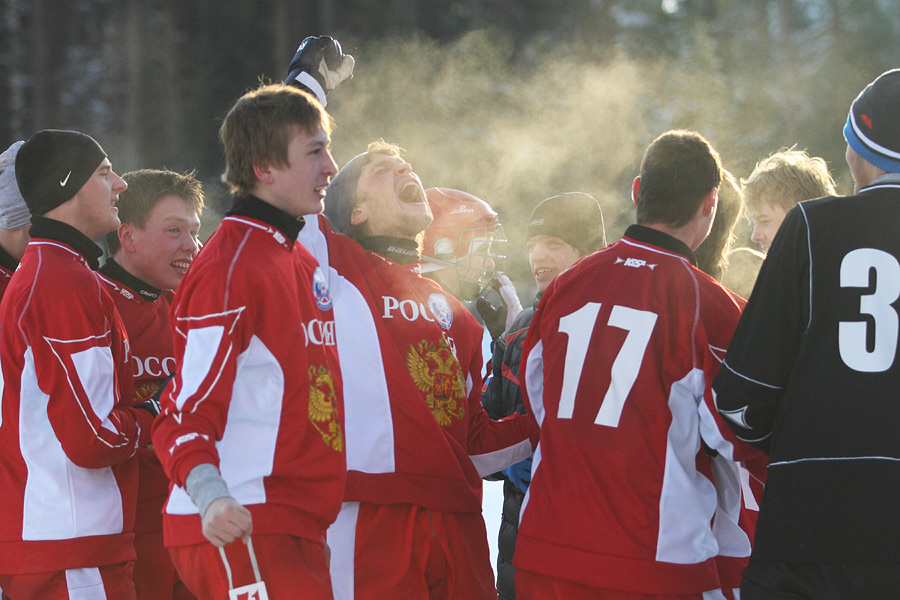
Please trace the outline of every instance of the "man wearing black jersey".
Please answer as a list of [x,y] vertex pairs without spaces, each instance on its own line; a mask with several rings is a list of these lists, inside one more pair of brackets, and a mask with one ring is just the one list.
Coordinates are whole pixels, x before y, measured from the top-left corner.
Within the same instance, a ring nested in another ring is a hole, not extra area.
[[714,384],[718,407],[739,437],[770,453],[767,487],[763,496],[752,557],[742,582],[742,599],[851,598],[892,598],[900,587],[900,521],[896,517],[895,499],[900,495],[900,405],[895,397],[900,386],[900,363],[897,356],[900,322],[897,307],[900,296],[900,241],[895,224],[900,220],[900,69],[885,72],[853,101],[843,133],[848,144],[846,158],[855,182],[854,197],[828,197],[798,205],[788,214],[773,243],[727,353],[724,366]]

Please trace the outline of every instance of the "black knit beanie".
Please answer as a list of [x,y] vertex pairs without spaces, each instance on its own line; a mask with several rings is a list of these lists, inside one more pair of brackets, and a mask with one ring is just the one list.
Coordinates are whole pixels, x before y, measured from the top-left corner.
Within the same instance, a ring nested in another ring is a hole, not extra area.
[[578,192],[569,192],[546,199],[537,205],[530,216],[526,239],[539,235],[558,237],[575,248],[583,255],[589,254],[605,246],[606,242],[603,218],[599,203],[590,195]]
[[107,155],[98,143],[88,135],[76,131],[54,130],[42,130],[31,136],[21,147],[16,157],[15,170],[18,187],[32,215],[37,216],[43,215],[72,198],[89,179]]
[[894,69],[884,73],[866,87],[852,103],[843,133],[848,145],[866,161],[879,168],[891,173],[900,173],[900,69]]

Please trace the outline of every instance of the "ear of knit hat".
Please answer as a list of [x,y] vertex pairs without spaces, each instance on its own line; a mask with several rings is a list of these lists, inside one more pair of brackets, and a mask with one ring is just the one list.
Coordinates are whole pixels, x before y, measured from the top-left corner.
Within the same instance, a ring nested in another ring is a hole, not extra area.
[[100,145],[90,136],[76,131],[56,130],[42,130],[31,136],[20,148],[16,158],[15,171],[19,189],[32,215],[43,215],[72,198],[90,178],[107,155]]
[[350,226],[352,212],[356,205],[356,190],[361,171],[367,152],[358,155],[345,164],[332,179],[331,183],[327,189],[324,201],[324,214],[328,220],[333,230],[339,233],[346,233]]
[[574,247],[583,255],[589,254],[605,246],[606,242],[602,212],[598,202],[590,195],[578,192],[562,194],[546,199],[537,205],[530,216],[526,239],[539,235],[546,235],[559,238]]
[[0,155],[0,228],[8,230],[17,230],[30,225],[30,212],[19,190],[15,174],[15,162],[17,153],[24,142],[18,140]]
[[900,69],[895,69],[884,73],[866,87],[852,103],[843,133],[848,145],[866,161],[879,168],[891,173],[900,173]]

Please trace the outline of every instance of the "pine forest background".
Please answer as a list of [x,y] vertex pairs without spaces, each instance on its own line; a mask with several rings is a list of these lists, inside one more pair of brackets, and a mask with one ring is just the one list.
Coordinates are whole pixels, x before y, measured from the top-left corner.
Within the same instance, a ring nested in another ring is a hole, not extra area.
[[[458,187],[487,200],[500,214],[510,239],[508,273],[522,285],[530,280],[522,240],[528,213],[539,200],[564,191],[586,191],[601,201],[611,242],[634,219],[629,190],[644,148],[658,134],[669,128],[697,129],[715,145],[731,172],[746,178],[757,160],[783,147],[796,146],[826,159],[842,193],[851,191],[841,131],[851,100],[869,82],[886,69],[900,67],[900,0],[136,0],[0,0],[0,143],[4,147],[42,128],[76,128],[99,139],[119,173],[139,168],[195,169],[204,182],[209,206],[202,236],[210,234],[229,201],[218,178],[225,167],[216,131],[232,101],[261,81],[280,81],[297,45],[307,35],[331,34],[358,60],[354,78],[330,95],[328,109],[337,122],[332,149],[339,166],[379,137],[401,145],[426,186]],[[750,246],[748,226],[741,224],[741,244]]]

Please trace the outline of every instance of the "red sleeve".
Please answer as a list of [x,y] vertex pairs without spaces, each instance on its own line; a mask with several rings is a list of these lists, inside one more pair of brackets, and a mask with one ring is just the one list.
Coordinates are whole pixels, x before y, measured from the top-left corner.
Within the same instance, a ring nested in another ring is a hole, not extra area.
[[[45,275],[35,285],[50,285],[34,293],[19,321],[19,328],[31,345],[26,350],[21,392],[23,401],[45,395],[49,421],[63,450],[73,463],[84,468],[100,468],[123,462],[134,455],[139,445],[148,443],[152,417],[149,412],[131,408],[130,376],[125,336],[111,300],[93,276],[82,281],[50,281]],[[58,310],[61,297],[65,303],[65,317],[60,319]]]
[[[504,469],[528,457],[534,450],[537,444],[538,430],[537,425],[517,413],[501,420],[492,420],[484,409],[481,402],[482,376],[481,372],[482,360],[480,338],[471,344],[475,349],[467,366],[468,374],[472,384],[468,394],[469,426],[467,442],[467,450],[481,477],[483,477]],[[473,322],[481,334],[481,326],[472,318]]]
[[[177,374],[161,400],[162,412],[153,426],[153,442],[167,475],[178,485],[183,487],[185,479],[192,468],[200,463],[220,464],[215,442],[223,437],[237,368],[237,357],[248,346],[248,317],[245,304],[223,311],[222,300],[227,294],[209,281],[201,281],[201,285],[192,285],[179,299],[174,310],[174,351],[177,367]],[[233,304],[241,304],[234,296],[236,290],[228,289]]]

